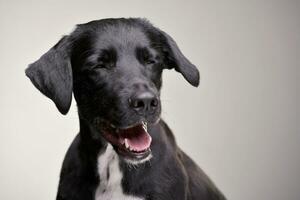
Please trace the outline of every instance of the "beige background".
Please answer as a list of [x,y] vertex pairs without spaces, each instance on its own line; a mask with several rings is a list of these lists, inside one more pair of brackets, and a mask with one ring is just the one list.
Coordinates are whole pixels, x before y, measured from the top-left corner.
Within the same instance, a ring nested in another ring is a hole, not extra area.
[[139,0],[117,1],[25,1],[1,0],[0,5],[0,95],[0,199],[11,200],[23,199],[40,200],[55,200],[58,177],[63,157],[68,147],[78,130],[78,123],[75,102],[73,101],[71,110],[67,116],[61,116],[51,101],[40,94],[25,76],[24,71],[26,65],[34,61],[56,43],[62,35],[70,32],[76,24],[102,18],[138,16],[150,19],[153,23],[173,36],[185,54],[201,71],[201,83],[199,88],[194,88],[188,85],[181,76],[173,71],[168,71],[164,74],[163,103],[163,116],[175,132],[179,144],[208,174],[230,200],[300,200],[300,133],[299,106],[300,28],[300,1],[201,1],[143,1]]

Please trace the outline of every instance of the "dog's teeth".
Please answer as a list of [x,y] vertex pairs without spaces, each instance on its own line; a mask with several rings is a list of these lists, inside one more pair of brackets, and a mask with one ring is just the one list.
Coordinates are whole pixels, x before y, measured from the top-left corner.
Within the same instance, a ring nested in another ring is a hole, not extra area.
[[147,131],[147,123],[146,122],[142,122],[142,125],[145,131]]
[[143,128],[146,132],[147,130],[147,126],[143,126]]
[[128,145],[128,149],[131,151],[133,151],[133,148],[132,147]]
[[129,146],[127,139],[125,139],[125,146],[128,150]]

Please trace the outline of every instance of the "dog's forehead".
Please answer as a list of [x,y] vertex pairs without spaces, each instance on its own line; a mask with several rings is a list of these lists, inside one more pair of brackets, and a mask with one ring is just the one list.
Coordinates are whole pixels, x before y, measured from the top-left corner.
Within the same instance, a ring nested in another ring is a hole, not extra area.
[[108,26],[102,29],[97,35],[95,46],[97,48],[108,48],[113,47],[117,49],[118,50],[126,49],[140,47],[149,46],[150,42],[148,38],[141,27],[132,26],[128,25],[117,25],[113,26]]

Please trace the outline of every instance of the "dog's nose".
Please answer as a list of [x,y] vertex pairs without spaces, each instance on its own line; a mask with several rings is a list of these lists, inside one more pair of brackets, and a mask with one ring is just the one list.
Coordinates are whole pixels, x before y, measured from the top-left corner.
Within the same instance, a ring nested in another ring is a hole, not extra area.
[[149,92],[144,92],[130,98],[129,100],[131,108],[133,109],[139,114],[147,115],[148,114],[153,114],[156,110],[159,104],[159,100],[158,99],[153,93]]

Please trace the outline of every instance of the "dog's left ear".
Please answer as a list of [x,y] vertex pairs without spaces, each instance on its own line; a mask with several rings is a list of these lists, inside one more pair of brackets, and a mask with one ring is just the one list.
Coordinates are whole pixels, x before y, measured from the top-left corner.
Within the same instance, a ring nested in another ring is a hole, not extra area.
[[195,65],[192,64],[183,54],[172,37],[166,33],[162,31],[159,31],[162,33],[166,40],[167,44],[167,50],[165,50],[167,54],[167,63],[168,67],[173,68],[177,71],[181,73],[188,82],[192,85],[196,87],[198,86],[200,81],[200,77],[199,72]]
[[64,36],[58,43],[47,52],[43,55],[35,62],[29,65],[29,66],[25,71],[26,74],[30,79],[36,88],[53,101],[58,109],[62,114],[66,114],[70,108],[72,97],[72,90],[73,86],[72,71],[69,52],[69,41],[68,36]]

